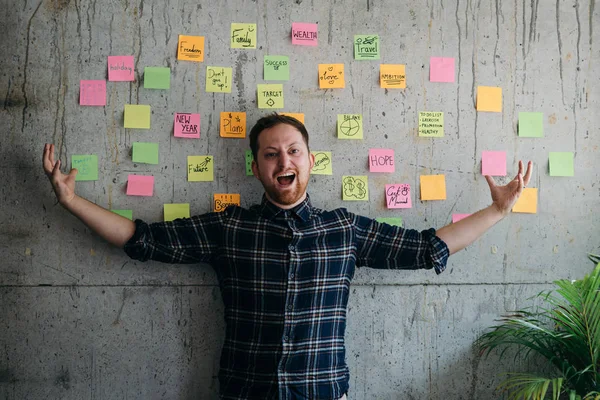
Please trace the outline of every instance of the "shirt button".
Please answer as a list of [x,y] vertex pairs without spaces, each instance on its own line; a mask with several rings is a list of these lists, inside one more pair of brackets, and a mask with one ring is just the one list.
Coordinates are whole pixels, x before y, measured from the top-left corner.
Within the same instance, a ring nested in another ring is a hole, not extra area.
[[286,337],[285,335],[283,339],[286,343],[289,339],[289,338],[286,334]]
[[292,305],[288,305],[287,308],[288,310],[292,310],[293,306],[292,308]]
[[294,273],[290,273],[289,276],[292,280],[295,276],[295,274]]
[[295,246],[291,245],[289,245],[288,248],[291,252],[292,251],[295,249]]

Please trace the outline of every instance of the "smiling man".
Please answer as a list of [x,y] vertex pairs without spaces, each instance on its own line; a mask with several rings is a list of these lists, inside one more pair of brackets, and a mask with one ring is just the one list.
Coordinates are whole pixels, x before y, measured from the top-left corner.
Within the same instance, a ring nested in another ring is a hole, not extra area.
[[356,267],[391,269],[433,269],[440,274],[445,268],[448,256],[470,244],[497,222],[507,215],[531,176],[531,162],[524,177],[521,161],[517,176],[505,186],[497,186],[491,177],[485,176],[491,190],[492,205],[454,224],[435,230],[418,231],[391,226],[341,209],[326,211],[313,207],[306,190],[314,159],[308,147],[308,134],[303,124],[291,117],[273,114],[260,119],[251,130],[250,143],[254,158],[252,170],[265,189],[262,203],[246,209],[233,206],[220,213],[211,213],[173,221],[148,224],[140,220],[133,222],[77,196],[74,191],[76,169],[67,175],[60,173],[60,161],[54,162],[54,145],[46,145],[43,158],[44,168],[51,181],[60,204],[108,241],[123,248],[130,257],[140,260],[155,260],[171,263],[210,263],[216,271],[225,308],[226,332],[219,373],[221,399],[345,399],[349,388],[349,371],[345,361],[344,339],[349,288]]

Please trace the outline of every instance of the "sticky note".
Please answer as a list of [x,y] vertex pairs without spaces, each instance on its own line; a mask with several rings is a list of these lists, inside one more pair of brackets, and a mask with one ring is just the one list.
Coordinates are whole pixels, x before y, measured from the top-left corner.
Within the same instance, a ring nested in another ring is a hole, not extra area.
[[338,114],[337,119],[337,131],[339,139],[363,139],[363,128],[362,115],[358,114]]
[[380,59],[379,35],[354,35],[354,56],[355,60],[369,60]]
[[137,105],[125,104],[124,109],[124,128],[150,129],[150,121],[151,109],[149,105]]
[[375,219],[375,220],[380,223],[385,223],[389,225],[394,226],[402,227],[403,221],[401,217],[379,217]]
[[369,164],[370,172],[395,172],[394,153],[394,149],[378,149],[374,148],[369,150],[368,160]]
[[506,163],[506,151],[482,151],[482,175],[499,176],[506,176],[507,172]]
[[538,188],[524,188],[520,196],[517,201],[513,207],[512,212],[519,213],[537,213],[537,208]]
[[412,200],[411,189],[409,184],[386,184],[385,186],[386,204],[387,208],[391,209],[404,208],[412,208]]
[[149,89],[170,89],[170,67],[144,67],[144,88]]
[[430,57],[430,82],[454,82],[455,78],[455,59],[447,57]]
[[368,201],[369,198],[368,193],[368,176],[342,176],[342,190],[343,194],[342,198],[346,201]]
[[159,144],[150,142],[133,142],[132,162],[151,164],[159,164]]
[[72,168],[76,168],[78,171],[75,181],[94,181],[98,180],[98,159],[97,155],[72,155],[71,159],[72,163]]
[[108,81],[134,81],[135,77],[134,69],[135,69],[133,56],[107,56],[108,72]]
[[574,152],[549,152],[549,172],[550,176],[559,176],[563,177],[574,176]]
[[252,166],[253,156],[252,151],[250,150],[246,150],[245,153],[245,160],[246,172],[246,176],[253,176]]
[[305,124],[305,117],[304,113],[289,113],[281,112],[278,114],[283,115],[284,115],[292,117],[296,119],[303,124]]
[[285,56],[273,55],[264,55],[264,81],[272,80],[283,81],[288,81],[290,72],[289,63],[289,57]]
[[478,86],[477,91],[477,96],[476,107],[477,111],[498,112],[502,112],[502,88],[496,87]]
[[169,204],[164,204],[164,222],[172,221],[176,219],[183,218],[190,218],[190,208],[189,203],[171,203]]
[[310,151],[315,157],[315,162],[311,171],[311,174],[324,175],[333,175],[332,166],[332,153],[329,151]]
[[257,84],[257,90],[258,108],[266,108],[275,109],[284,107],[283,88],[283,84]]
[[292,24],[292,45],[317,46],[318,44],[318,24],[314,23],[302,23],[296,22]]
[[380,88],[406,88],[406,82],[405,65],[401,64],[380,64]]
[[420,137],[444,137],[444,112],[419,112],[419,122],[418,131]]
[[132,220],[133,220],[133,215],[132,210],[123,210],[111,209],[112,212],[129,219]]
[[126,195],[142,196],[153,196],[154,176],[135,175],[131,174],[128,177],[128,181]]
[[213,199],[213,212],[222,212],[228,207],[233,205],[237,206],[241,206],[240,194],[214,194]]
[[106,80],[80,80],[80,105],[91,106],[106,106]]
[[220,112],[220,136],[230,138],[246,138],[246,112]]
[[543,137],[543,112],[519,112],[518,117],[518,137]]
[[206,73],[206,92],[231,93],[232,75],[232,68],[220,67],[214,67],[208,66]]
[[446,190],[445,175],[439,174],[441,175],[420,175],[421,196],[421,200],[446,200]]
[[188,170],[188,181],[192,182],[207,181],[214,181],[214,167],[213,156],[187,156]]
[[321,89],[338,88],[345,88],[344,69],[344,64],[318,64],[319,76],[319,86]]
[[190,61],[201,62],[204,60],[204,42],[205,38],[202,36],[197,36],[179,35],[178,46],[177,59]]
[[256,32],[257,28],[256,24],[252,23],[231,23],[231,48],[248,49],[256,49]]
[[200,138],[200,114],[194,113],[175,113],[174,118],[174,136],[184,138]]

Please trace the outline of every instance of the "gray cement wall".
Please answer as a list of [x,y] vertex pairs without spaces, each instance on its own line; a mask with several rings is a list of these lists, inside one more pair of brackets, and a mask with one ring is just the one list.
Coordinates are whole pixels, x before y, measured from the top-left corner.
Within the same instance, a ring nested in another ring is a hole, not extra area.
[[[263,54],[289,55],[292,79],[284,83],[286,112],[305,112],[313,149],[333,151],[334,176],[312,176],[309,187],[315,206],[328,209],[342,206],[368,216],[402,216],[407,227],[422,229],[449,224],[452,213],[469,213],[490,204],[488,188],[479,170],[483,150],[506,150],[509,175],[515,175],[517,159],[532,159],[535,167],[530,187],[539,188],[538,214],[512,214],[470,247],[450,259],[447,272],[358,270],[353,284],[347,334],[348,361],[351,372],[350,399],[476,399],[501,398],[493,389],[510,363],[480,358],[472,348],[473,340],[501,313],[527,303],[525,299],[559,278],[579,278],[592,269],[584,254],[598,250],[599,203],[598,140],[599,78],[599,12],[594,1],[442,1],[355,0],[351,1],[155,1],[1,0],[0,166],[0,395],[2,399],[205,399],[217,398],[217,367],[224,329],[220,293],[211,267],[136,263],[98,238],[57,204],[40,166],[43,143],[54,142],[64,163],[74,154],[99,154],[100,176],[97,182],[78,182],[77,193],[107,208],[133,209],[134,217],[152,221],[161,220],[163,203],[190,202],[192,214],[210,211],[213,193],[241,193],[244,207],[261,200],[260,182],[245,175],[243,154],[248,140],[220,139],[218,132],[220,111],[247,111],[248,125],[267,112],[256,107],[256,83],[262,83]],[[418,202],[409,210],[387,210],[384,205],[384,184],[407,182],[418,192],[418,176],[431,173],[446,174],[448,193],[447,201]],[[106,107],[79,107],[79,79],[105,79],[108,55],[135,55],[136,83],[109,82]],[[362,142],[337,140],[334,120],[337,113],[363,113],[366,137]],[[201,139],[193,142],[172,138],[173,112],[201,112]],[[187,183],[185,157],[200,154],[215,155],[215,182]],[[176,61],[178,33],[206,36],[205,63]],[[229,49],[230,22],[255,22],[259,26],[257,50]],[[206,65],[234,67],[232,94],[205,93],[204,84]],[[352,36],[372,32],[381,36],[381,61],[353,61]],[[370,202],[341,201],[341,175],[369,175]],[[146,131],[123,129],[123,107],[127,103],[152,105],[152,129]],[[519,111],[543,111],[545,138],[524,140],[515,134]],[[396,150],[396,174],[368,174],[367,151],[373,147],[388,147]],[[474,108],[477,85],[503,87],[503,113],[477,113]],[[318,90],[317,63],[345,63],[346,89]],[[418,111],[445,111],[445,138],[417,138]],[[385,90],[378,88],[379,63],[406,64],[407,89]],[[548,151],[575,151],[575,178],[555,178],[548,175]],[[456,83],[429,83],[429,56],[456,57]],[[293,47],[290,40],[291,22],[319,22],[319,47]],[[155,195],[147,199],[124,195],[127,175],[133,172],[155,175]],[[145,90],[141,82],[144,66],[171,66],[171,90]],[[132,164],[130,150],[133,141],[160,142],[160,165]]]

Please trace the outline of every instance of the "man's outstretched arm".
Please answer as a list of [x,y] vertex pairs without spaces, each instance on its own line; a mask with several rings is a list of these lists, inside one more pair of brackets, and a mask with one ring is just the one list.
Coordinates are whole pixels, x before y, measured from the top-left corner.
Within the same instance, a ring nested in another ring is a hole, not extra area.
[[44,148],[43,157],[43,167],[46,174],[50,180],[59,203],[66,209],[78,218],[89,228],[106,240],[111,243],[122,248],[133,235],[135,232],[136,227],[134,222],[128,219],[101,207],[75,194],[75,178],[77,173],[77,169],[73,169],[67,174],[63,174],[60,170],[61,160],[54,161],[54,144],[46,144]]

